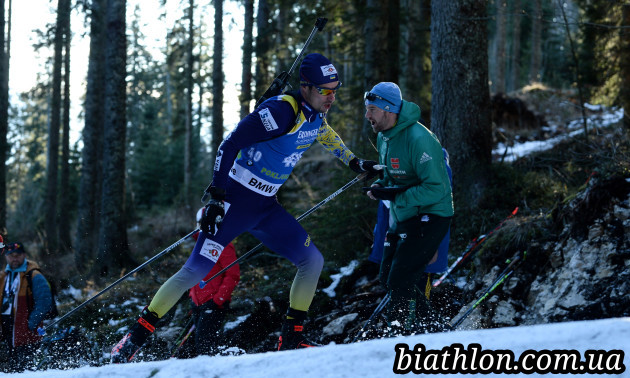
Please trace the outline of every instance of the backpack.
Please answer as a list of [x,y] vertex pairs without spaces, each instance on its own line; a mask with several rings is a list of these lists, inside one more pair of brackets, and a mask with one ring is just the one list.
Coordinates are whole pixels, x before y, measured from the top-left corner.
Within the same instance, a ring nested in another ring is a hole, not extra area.
[[[57,292],[55,284],[47,279],[46,280],[50,287],[52,298],[52,307],[50,311],[45,315],[44,319],[46,320],[53,319],[59,315],[56,302]],[[37,268],[33,268],[26,273],[28,288],[29,297],[28,304],[29,313],[31,312],[34,306],[34,300],[32,294],[32,280],[33,272],[37,270],[42,274],[41,269]]]

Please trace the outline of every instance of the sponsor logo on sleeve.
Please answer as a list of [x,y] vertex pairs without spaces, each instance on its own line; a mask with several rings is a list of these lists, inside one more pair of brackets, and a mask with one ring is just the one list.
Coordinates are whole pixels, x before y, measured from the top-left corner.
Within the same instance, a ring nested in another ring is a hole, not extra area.
[[393,169],[397,169],[401,167],[400,166],[399,158],[390,158],[390,162],[391,166]]
[[217,152],[217,155],[215,159],[214,171],[218,171],[220,170],[222,155],[222,151],[220,148]]
[[420,159],[419,164],[422,164],[432,160],[431,156],[430,156],[425,152],[424,151]]
[[265,108],[266,109],[262,109],[259,113],[261,120],[262,123],[266,130],[267,131],[272,131],[278,129],[278,126],[269,109]]

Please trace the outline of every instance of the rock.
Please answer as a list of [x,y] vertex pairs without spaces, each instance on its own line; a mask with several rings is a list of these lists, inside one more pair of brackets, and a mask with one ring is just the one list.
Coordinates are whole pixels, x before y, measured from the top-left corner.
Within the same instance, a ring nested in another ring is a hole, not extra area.
[[517,312],[514,307],[510,301],[500,301],[495,309],[494,314],[492,320],[494,324],[504,326],[515,326],[516,324],[515,317],[517,316]]
[[353,321],[357,318],[358,314],[356,313],[351,313],[346,315],[345,315],[335,319],[325,326],[322,332],[324,336],[328,336],[339,335],[343,334],[345,328],[347,324]]

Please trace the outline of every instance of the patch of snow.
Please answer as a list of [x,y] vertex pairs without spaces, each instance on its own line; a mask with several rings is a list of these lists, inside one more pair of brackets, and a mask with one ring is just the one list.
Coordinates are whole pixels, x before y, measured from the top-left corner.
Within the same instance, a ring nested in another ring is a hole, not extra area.
[[[359,343],[338,345],[332,344],[321,347],[279,352],[271,352],[233,356],[202,356],[192,359],[173,359],[162,361],[133,363],[121,365],[112,364],[100,367],[83,367],[72,370],[51,370],[40,372],[28,372],[6,375],[7,377],[26,378],[127,378],[150,377],[156,378],[191,377],[252,378],[276,376],[292,376],[304,378],[398,377],[393,371],[397,344],[404,343],[411,348],[421,343],[426,349],[439,351],[454,344],[460,344],[466,347],[474,343],[479,344],[483,351],[510,350],[517,358],[527,350],[575,350],[583,357],[587,350],[625,351],[623,363],[626,371],[614,377],[628,377],[628,353],[630,349],[630,318],[609,319],[468,331],[462,331],[373,340]],[[509,374],[513,377],[569,377],[573,374]],[[598,377],[614,375],[580,374],[579,377]],[[457,374],[439,374],[441,378],[462,377]],[[489,374],[482,376],[495,377],[504,375]]]
[[341,268],[339,273],[331,275],[331,278],[333,281],[330,286],[322,290],[325,293],[330,297],[336,297],[335,289],[339,283],[342,277],[350,275],[359,264],[358,260],[352,260],[349,265]]
[[224,325],[224,329],[227,330],[233,329],[246,320],[251,314],[246,314],[248,315],[238,316],[236,320],[228,322]]

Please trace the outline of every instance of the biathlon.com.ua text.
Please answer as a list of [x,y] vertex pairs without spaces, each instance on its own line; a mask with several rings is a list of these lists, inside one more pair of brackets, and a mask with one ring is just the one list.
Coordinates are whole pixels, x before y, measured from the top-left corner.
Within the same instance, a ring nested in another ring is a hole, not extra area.
[[397,374],[413,373],[418,374],[453,374],[476,373],[487,374],[491,373],[526,374],[620,374],[626,370],[624,363],[624,350],[585,350],[583,357],[578,350],[525,350],[517,359],[511,350],[483,350],[480,344],[472,343],[466,348],[461,344],[456,343],[438,350],[427,350],[423,344],[416,344],[412,351],[407,344],[400,343],[395,346],[395,358],[393,368],[393,372]]

